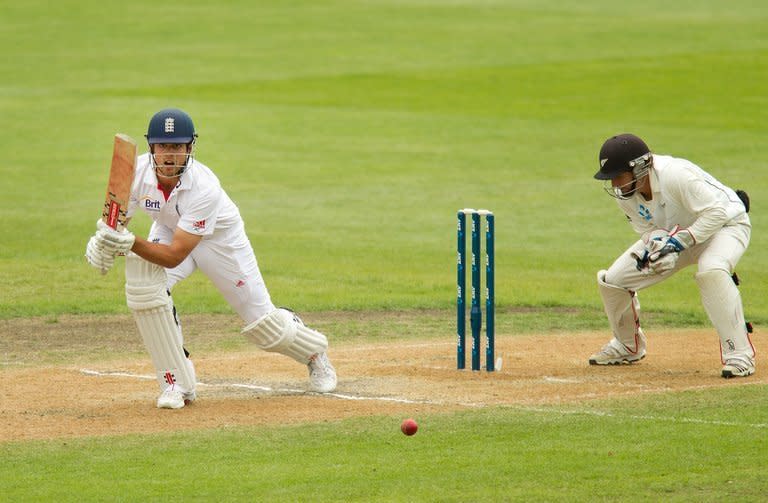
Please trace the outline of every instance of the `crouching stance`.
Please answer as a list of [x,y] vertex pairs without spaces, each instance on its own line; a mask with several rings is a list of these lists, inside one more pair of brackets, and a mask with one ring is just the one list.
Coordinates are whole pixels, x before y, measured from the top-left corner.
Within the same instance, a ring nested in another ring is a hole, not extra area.
[[136,236],[126,229],[115,230],[98,221],[96,232],[86,246],[86,258],[90,264],[105,274],[112,266],[117,255],[126,255],[126,299],[156,370],[161,392],[156,405],[161,408],[181,408],[196,398],[196,379],[194,367],[183,345],[183,337],[170,294],[175,284],[199,270],[208,277],[245,324],[244,335],[265,351],[279,352],[308,367],[311,391],[327,393],[334,390],[337,383],[336,373],[327,355],[328,341],[324,334],[308,328],[293,312],[274,307],[259,269],[253,249],[244,230],[244,224],[238,209],[221,186],[218,179],[208,167],[193,158],[192,154],[197,135],[190,117],[179,109],[165,109],[154,115],[149,123],[147,137],[150,152],[138,157],[126,217],[126,225],[137,209],[146,212],[153,221],[147,240]]
[[599,154],[600,168],[594,177],[606,181],[606,191],[617,199],[620,208],[641,238],[626,250],[608,269],[597,273],[597,282],[613,337],[602,349],[588,358],[591,365],[603,365],[637,362],[646,356],[646,339],[640,327],[640,307],[637,292],[663,281],[687,266],[696,264],[698,270],[695,276],[703,306],[719,336],[721,353],[721,374],[724,378],[749,376],[755,372],[755,352],[750,340],[734,269],[747,248],[750,240],[749,199],[745,192],[732,190],[688,160],[653,154],[641,139],[631,134],[623,134],[607,139]]

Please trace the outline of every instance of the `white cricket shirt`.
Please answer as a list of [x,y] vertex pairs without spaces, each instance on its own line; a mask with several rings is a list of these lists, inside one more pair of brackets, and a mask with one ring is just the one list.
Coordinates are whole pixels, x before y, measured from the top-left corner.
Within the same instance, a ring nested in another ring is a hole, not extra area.
[[158,180],[148,152],[138,157],[127,213],[129,218],[139,209],[148,214],[153,221],[172,230],[177,227],[189,233],[203,236],[203,239],[211,239],[224,242],[241,241],[244,237],[244,225],[238,209],[223,189],[217,177],[208,167],[194,159],[167,198],[158,185]]
[[619,206],[626,215],[635,231],[641,234],[657,229],[671,230],[676,224],[690,232],[697,243],[703,243],[725,225],[750,224],[744,205],[734,191],[688,160],[662,155],[653,155],[653,167],[649,173],[653,200],[647,201],[638,191],[626,200],[617,199]]

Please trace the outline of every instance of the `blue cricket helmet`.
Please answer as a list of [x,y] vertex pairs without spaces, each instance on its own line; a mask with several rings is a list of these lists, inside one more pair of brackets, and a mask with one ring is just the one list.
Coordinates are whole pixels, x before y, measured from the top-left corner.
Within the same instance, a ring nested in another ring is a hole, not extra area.
[[191,117],[185,112],[179,109],[172,108],[169,108],[158,111],[150,120],[146,136],[147,140],[150,145],[163,143],[180,144],[186,144],[193,143],[197,136]]

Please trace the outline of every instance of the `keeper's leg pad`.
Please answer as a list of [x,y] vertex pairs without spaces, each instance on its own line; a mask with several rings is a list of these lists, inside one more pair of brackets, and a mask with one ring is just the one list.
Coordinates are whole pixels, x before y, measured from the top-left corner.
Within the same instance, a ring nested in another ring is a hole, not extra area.
[[278,308],[263,316],[247,326],[242,331],[243,335],[262,349],[269,352],[276,352],[290,357],[303,364],[308,364],[311,357],[315,354],[325,352],[328,346],[328,342],[326,336],[319,332],[306,327],[298,316],[286,309]]
[[646,339],[640,327],[639,315],[640,311],[640,304],[635,292],[606,283],[606,270],[600,270],[597,275],[597,280],[605,311],[614,336],[611,343],[617,349],[633,354],[646,352]]
[[126,294],[127,304],[133,313],[138,330],[149,353],[156,371],[158,384],[162,392],[170,386],[174,386],[184,393],[185,398],[194,399],[196,380],[194,367],[185,354],[180,328],[176,319],[170,292],[166,289],[167,279],[165,268],[149,262],[130,252],[126,257]]
[[719,336],[723,361],[734,358],[741,359],[753,366],[755,352],[749,337],[743,311],[742,303],[739,290],[731,276],[727,271],[717,269],[696,273],[695,278],[700,290],[703,305],[709,317]]

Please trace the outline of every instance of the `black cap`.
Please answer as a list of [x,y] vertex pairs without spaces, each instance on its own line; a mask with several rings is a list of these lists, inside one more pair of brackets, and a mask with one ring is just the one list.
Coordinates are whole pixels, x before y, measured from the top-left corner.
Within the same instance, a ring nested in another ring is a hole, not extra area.
[[[639,159],[650,154],[650,150],[644,141],[638,137],[629,133],[614,136],[605,141],[600,151],[599,156],[600,169],[593,177],[600,180],[610,180],[618,176],[623,173],[632,171]],[[647,161],[650,159],[643,159]]]

